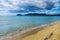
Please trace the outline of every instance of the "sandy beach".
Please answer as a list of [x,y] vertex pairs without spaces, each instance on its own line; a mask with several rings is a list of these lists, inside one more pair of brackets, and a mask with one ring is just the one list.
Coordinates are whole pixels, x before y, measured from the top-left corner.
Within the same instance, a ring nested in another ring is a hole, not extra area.
[[16,31],[16,32],[12,34],[12,33],[8,35],[1,37],[0,40],[60,40],[60,22],[59,21],[57,22],[51,23],[49,24],[41,25],[37,27],[28,29],[21,31],[22,32]]

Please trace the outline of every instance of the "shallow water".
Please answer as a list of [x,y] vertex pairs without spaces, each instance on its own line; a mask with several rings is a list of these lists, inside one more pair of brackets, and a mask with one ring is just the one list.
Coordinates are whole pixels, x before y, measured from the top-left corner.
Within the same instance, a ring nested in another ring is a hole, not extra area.
[[58,21],[60,20],[60,16],[0,16],[0,35],[3,34],[9,33],[14,31],[22,29],[29,28],[33,26],[42,25],[40,24],[45,24],[53,22]]

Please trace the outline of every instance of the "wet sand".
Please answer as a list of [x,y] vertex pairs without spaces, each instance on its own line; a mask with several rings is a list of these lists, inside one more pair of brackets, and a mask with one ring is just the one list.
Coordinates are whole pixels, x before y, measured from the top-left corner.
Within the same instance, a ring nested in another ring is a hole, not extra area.
[[60,40],[60,22],[54,22],[54,23],[42,25],[37,27],[28,29],[21,31],[22,32],[16,31],[15,33],[11,34],[10,34],[6,36],[1,37],[0,40]]

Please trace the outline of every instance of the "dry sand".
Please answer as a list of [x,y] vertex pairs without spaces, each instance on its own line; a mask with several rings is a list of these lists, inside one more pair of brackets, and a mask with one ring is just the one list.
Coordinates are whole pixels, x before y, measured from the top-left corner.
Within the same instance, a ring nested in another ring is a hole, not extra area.
[[54,23],[49,24],[45,25],[41,26],[43,27],[40,26],[33,28],[25,30],[21,32],[17,31],[16,33],[2,37],[1,39],[0,37],[0,40],[60,40],[60,22],[56,22]]

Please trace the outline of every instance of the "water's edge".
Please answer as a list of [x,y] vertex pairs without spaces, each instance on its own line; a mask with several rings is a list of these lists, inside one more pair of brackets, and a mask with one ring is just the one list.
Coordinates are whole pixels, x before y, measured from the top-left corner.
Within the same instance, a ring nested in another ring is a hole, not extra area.
[[19,31],[18,29],[16,32],[8,34],[5,36],[0,37],[0,40],[11,38],[15,37],[13,36],[18,36],[23,37],[27,35],[26,33],[28,33],[29,36],[30,32],[36,32],[43,29],[56,23],[60,21],[55,21],[57,22],[53,22],[48,24],[41,25],[33,28],[29,28],[25,30]]

